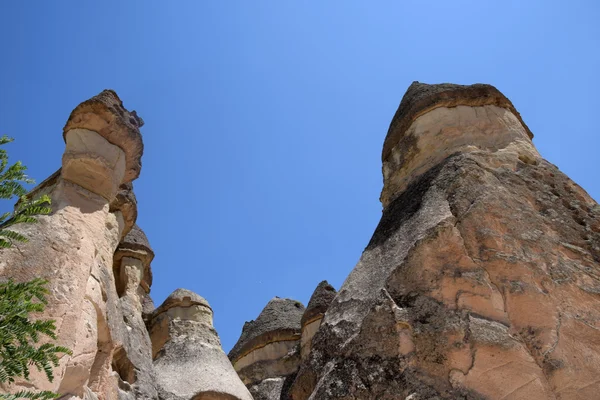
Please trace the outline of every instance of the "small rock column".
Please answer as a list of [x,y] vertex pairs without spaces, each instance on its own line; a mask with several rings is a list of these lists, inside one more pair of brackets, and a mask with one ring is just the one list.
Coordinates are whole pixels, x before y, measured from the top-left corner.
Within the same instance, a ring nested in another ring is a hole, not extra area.
[[252,400],[252,397],[237,375],[221,346],[219,338],[213,326],[213,313],[207,301],[196,293],[183,289],[177,289],[154,311],[149,324],[159,396],[160,400],[221,400]]

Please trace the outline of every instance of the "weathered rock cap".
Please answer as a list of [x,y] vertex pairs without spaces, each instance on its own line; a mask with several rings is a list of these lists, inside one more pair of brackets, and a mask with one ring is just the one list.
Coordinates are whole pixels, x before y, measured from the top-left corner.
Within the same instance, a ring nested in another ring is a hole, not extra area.
[[104,90],[99,94],[80,104],[73,110],[63,130],[63,137],[66,142],[66,135],[69,130],[78,128],[90,130],[96,132],[103,137],[110,143],[119,147],[126,153],[126,169],[123,182],[131,182],[139,176],[141,169],[141,159],[143,152],[143,143],[139,129],[144,123],[142,119],[137,116],[136,112],[125,109],[122,102],[114,90]]
[[134,226],[136,222],[138,214],[137,209],[137,200],[133,188],[133,184],[130,182],[121,185],[114,200],[110,203],[110,212],[121,211],[125,224],[122,235],[123,239],[129,233]]
[[144,273],[141,284],[145,291],[149,293],[152,282],[152,271],[150,266],[154,257],[154,253],[145,234],[136,223],[120,243],[114,255],[113,261],[117,266],[123,257],[130,257],[140,259],[144,266]]
[[320,282],[310,298],[308,305],[302,317],[301,322],[302,327],[311,322],[323,316],[327,310],[337,293],[334,287],[325,280]]
[[269,302],[261,312],[257,319],[244,324],[241,336],[228,355],[229,359],[234,362],[254,349],[265,345],[272,342],[287,340],[299,340],[301,332],[301,319],[305,309],[302,303],[292,299],[275,297]]
[[531,140],[533,135],[510,100],[492,85],[486,84],[461,85],[448,83],[436,84],[426,84],[415,81],[410,86],[402,99],[398,109],[393,117],[384,142],[382,157],[383,162],[387,159],[395,145],[399,142],[405,132],[418,117],[436,108],[443,107],[455,107],[460,105],[477,107],[478,106],[493,105],[507,109],[515,115],[523,126]]
[[209,309],[212,314],[212,309],[206,299],[197,294],[196,293],[186,289],[179,288],[169,295],[165,300],[154,312],[154,316],[161,314],[174,307],[190,307],[194,305],[200,305]]

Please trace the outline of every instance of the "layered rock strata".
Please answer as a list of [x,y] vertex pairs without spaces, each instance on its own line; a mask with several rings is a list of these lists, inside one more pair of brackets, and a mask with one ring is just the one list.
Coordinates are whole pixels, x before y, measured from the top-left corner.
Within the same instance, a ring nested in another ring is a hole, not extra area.
[[296,300],[274,297],[265,307],[256,320],[245,323],[241,336],[228,355],[235,369],[256,400],[268,400],[279,399],[284,388],[288,386],[299,367],[300,357],[301,319],[306,308]]
[[293,399],[578,399],[595,398],[600,390],[600,309],[597,302],[600,291],[600,207],[589,195],[554,166],[541,158],[531,142],[532,135],[509,100],[491,85],[426,85],[415,82],[405,94],[386,138],[383,155],[384,187],[382,193],[383,215],[367,248],[329,307],[312,343],[307,365],[299,373],[290,391]]
[[241,382],[223,350],[217,333],[213,327],[213,312],[206,300],[193,292],[183,289],[177,289],[154,311],[149,325],[154,357],[154,365],[158,392],[160,400],[219,400],[252,400],[252,396]]

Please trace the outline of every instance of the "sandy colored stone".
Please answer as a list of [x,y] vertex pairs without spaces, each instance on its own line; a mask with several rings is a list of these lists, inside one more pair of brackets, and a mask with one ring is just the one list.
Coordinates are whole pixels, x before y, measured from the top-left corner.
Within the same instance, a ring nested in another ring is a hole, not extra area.
[[[121,260],[124,256],[138,259],[142,262],[143,270],[140,282],[141,288],[143,289],[144,295],[149,293],[152,282],[152,276],[151,263],[154,258],[154,253],[145,234],[138,225],[134,225],[120,243],[113,257],[114,268],[116,277],[121,279]],[[119,279],[116,283],[119,292],[123,291],[123,287],[124,283]]]
[[134,192],[132,183],[125,183],[120,185],[120,186],[114,200],[110,203],[110,212],[120,211],[122,213],[125,223],[122,235],[125,237],[135,225],[137,218],[137,200]]
[[[409,154],[392,160],[394,149],[384,159],[383,215],[368,246],[328,309],[318,331],[312,340],[312,349],[290,390],[293,399],[500,399],[582,399],[595,397],[600,373],[600,314],[597,297],[600,280],[600,231],[597,227],[600,208],[585,192],[551,164],[540,158],[528,138],[528,131],[511,107],[486,99],[466,103],[438,103],[435,99],[422,102],[408,99],[409,109],[396,113],[410,123],[395,120],[391,125],[412,136],[413,144],[396,135],[397,154]],[[445,86],[423,90],[438,95],[446,90]]]
[[158,392],[160,400],[184,400],[195,399],[252,400],[252,397],[237,375],[225,353],[223,352],[219,338],[212,325],[212,310],[205,299],[193,292],[183,289],[177,289],[155,311],[150,322],[150,333],[155,354],[154,365]]
[[301,320],[302,331],[301,336],[301,356],[303,360],[307,357],[310,351],[312,338],[318,330],[322,319],[331,302],[334,298],[336,294],[335,289],[326,281],[321,281],[318,285],[311,297]]
[[[121,271],[126,290],[119,296],[113,271],[113,256],[130,217],[124,207],[111,208],[126,173],[128,152],[106,138],[119,142],[118,136],[129,133],[116,129],[107,136],[85,125],[71,126],[65,130],[66,147],[62,167],[34,189],[28,196],[50,195],[52,202],[52,214],[38,217],[39,223],[21,225],[14,227],[29,238],[29,242],[0,251],[0,277],[26,281],[39,276],[48,280],[48,304],[43,314],[38,317],[56,320],[58,343],[73,350],[72,356],[62,356],[59,367],[54,369],[55,380],[50,384],[44,374],[33,369],[30,382],[18,381],[9,389],[13,391],[21,388],[56,391],[64,399],[156,399],[149,337],[141,317],[141,307],[137,294],[132,295],[140,285],[143,264],[139,258],[122,257],[126,264]],[[94,109],[88,109],[86,119],[101,120],[107,115],[94,115]]]
[[66,133],[66,149],[62,161],[62,178],[78,185],[111,201],[116,195],[125,173],[125,154],[122,149],[110,143],[96,132],[84,129],[73,129]]
[[143,152],[143,144],[139,128],[144,124],[142,119],[138,117],[135,111],[130,112],[125,109],[122,102],[113,90],[104,90],[99,94],[80,104],[73,110],[63,130],[65,140],[67,140],[68,132],[74,129],[83,129],[96,132],[110,143],[117,146],[124,151],[126,160],[124,180],[118,184],[134,181],[139,175],[141,168],[141,159]]
[[417,118],[439,107],[451,108],[458,106],[480,107],[490,105],[505,108],[515,115],[526,131],[529,138],[533,139],[533,134],[524,122],[518,112],[508,98],[492,85],[486,84],[461,85],[448,83],[432,85],[414,81],[407,90],[391,122],[383,145],[382,158],[383,163],[388,159],[392,149],[402,141],[406,131]]

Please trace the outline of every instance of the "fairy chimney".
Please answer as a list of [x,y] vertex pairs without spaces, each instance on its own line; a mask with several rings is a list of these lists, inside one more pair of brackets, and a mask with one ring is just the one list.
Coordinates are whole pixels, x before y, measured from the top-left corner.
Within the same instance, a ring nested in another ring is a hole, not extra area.
[[383,215],[365,251],[329,307],[314,338],[306,367],[301,369],[290,390],[292,399],[458,399],[548,399],[595,398],[600,387],[600,347],[598,294],[600,290],[600,207],[586,192],[538,154],[531,140],[533,136],[510,101],[491,85],[428,85],[416,82],[409,87],[390,126],[383,148]]

